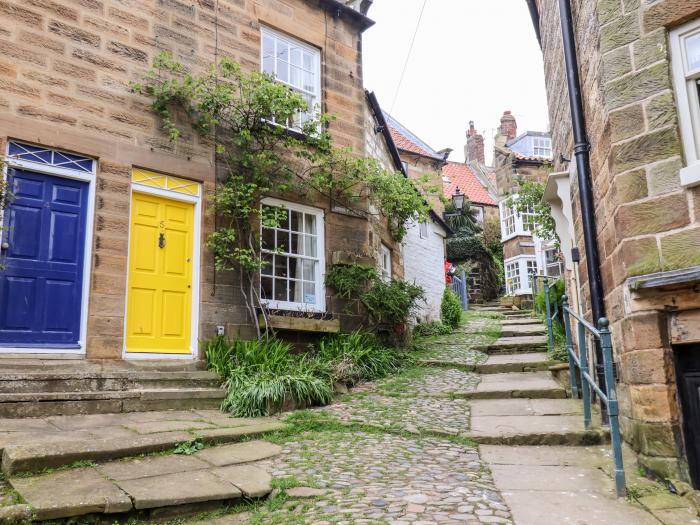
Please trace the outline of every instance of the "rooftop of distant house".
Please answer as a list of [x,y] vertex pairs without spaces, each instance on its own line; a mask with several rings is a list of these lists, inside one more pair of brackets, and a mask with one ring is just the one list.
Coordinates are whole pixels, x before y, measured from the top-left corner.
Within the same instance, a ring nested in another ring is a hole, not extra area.
[[390,129],[392,138],[396,146],[399,150],[433,158],[437,160],[444,160],[444,155],[430,147],[427,143],[418,137],[388,113],[384,112],[385,119]]
[[443,187],[443,193],[446,198],[450,199],[458,187],[467,197],[472,204],[496,206],[497,204],[484,185],[479,180],[472,170],[467,164],[455,162],[449,162],[442,168],[444,177],[447,179]]
[[552,159],[552,151],[551,134],[547,132],[531,131],[527,131],[506,142],[506,147],[512,150],[515,157],[519,160],[540,162],[544,159]]

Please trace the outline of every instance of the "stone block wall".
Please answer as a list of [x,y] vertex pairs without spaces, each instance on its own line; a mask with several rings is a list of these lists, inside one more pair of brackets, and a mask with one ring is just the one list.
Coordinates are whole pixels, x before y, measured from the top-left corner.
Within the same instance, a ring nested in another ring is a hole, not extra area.
[[[264,25],[280,30],[321,49],[323,110],[338,117],[329,127],[337,146],[350,146],[357,154],[364,154],[364,96],[361,61],[361,29],[353,17],[328,12],[315,0],[229,0],[188,2],[177,0],[0,0],[0,140],[15,139],[70,151],[97,159],[95,224],[87,349],[87,357],[121,359],[123,342],[131,171],[133,166],[195,180],[203,185],[200,298],[200,339],[212,336],[216,325],[225,325],[229,335],[249,335],[251,329],[234,276],[214,272],[212,256],[203,245],[215,223],[209,207],[215,184],[214,153],[210,143],[186,131],[178,142],[171,142],[163,132],[147,98],[131,93],[130,83],[141,80],[158,52],[167,51],[192,71],[201,71],[218,57],[231,56],[249,70],[260,70],[260,27]],[[369,221],[334,213],[327,201],[314,203],[326,211],[326,246],[328,262],[335,251],[368,252],[376,239]]]
[[[591,146],[591,166],[598,238],[606,309],[615,339],[615,358],[621,367],[619,388],[624,436],[641,455],[641,463],[664,476],[687,477],[683,439],[679,430],[680,416],[673,366],[673,354],[667,328],[671,310],[700,308],[700,298],[687,287],[642,293],[629,286],[629,279],[651,273],[682,269],[700,264],[700,215],[695,214],[699,190],[680,186],[679,170],[684,165],[670,70],[667,29],[700,15],[699,3],[668,0],[572,0],[587,129]],[[541,0],[538,4],[555,160],[561,154],[572,157],[571,121],[565,75],[558,6],[556,0]],[[583,246],[577,183],[572,179],[572,197],[577,246]],[[590,315],[585,253],[582,248],[581,287],[584,310]],[[569,169],[557,161],[556,171]]]

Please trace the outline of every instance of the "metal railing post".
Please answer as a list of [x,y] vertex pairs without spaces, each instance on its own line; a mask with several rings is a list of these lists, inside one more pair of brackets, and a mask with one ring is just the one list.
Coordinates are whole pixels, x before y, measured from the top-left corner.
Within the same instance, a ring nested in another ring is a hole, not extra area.
[[[577,320],[578,342],[579,355],[581,375],[583,379],[589,373],[588,356],[586,345],[585,326]],[[584,425],[587,430],[592,426],[591,408],[591,391],[586,380],[582,380],[582,394],[584,409]]]
[[544,284],[544,288],[543,288],[545,300],[546,319],[548,334],[548,343],[549,351],[552,352],[554,348],[553,330],[552,323],[550,307],[549,286],[548,278],[546,275],[543,280]]
[[463,283],[464,301],[464,309],[465,311],[469,310],[469,303],[468,286],[468,282],[466,274],[464,270],[462,270],[461,275]]
[[605,378],[607,389],[607,397],[608,413],[610,420],[610,429],[614,460],[615,468],[615,481],[617,496],[622,497],[626,496],[625,477],[623,463],[619,422],[619,410],[614,379],[612,348],[612,340],[611,333],[609,329],[609,322],[607,318],[601,318],[598,323],[601,344],[603,352],[604,368]]
[[[565,331],[567,354],[569,366],[571,388],[572,392],[572,398],[577,399],[578,397],[578,393],[575,362],[573,356],[573,341],[571,332],[570,321],[568,313],[568,298],[565,294],[563,297],[563,322]],[[581,382],[585,381],[583,378]]]
[[533,303],[533,309],[536,315],[537,313],[538,315],[538,309],[537,305],[536,300],[538,293],[538,279],[537,275],[533,275],[532,277],[532,281]]

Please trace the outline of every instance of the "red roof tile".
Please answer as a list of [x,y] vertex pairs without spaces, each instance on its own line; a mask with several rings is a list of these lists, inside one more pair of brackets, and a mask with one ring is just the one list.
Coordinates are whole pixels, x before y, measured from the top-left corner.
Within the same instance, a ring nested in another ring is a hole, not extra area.
[[405,136],[393,127],[389,127],[392,138],[395,144],[398,149],[415,153],[427,156],[432,157],[435,156],[419,146],[407,137]]
[[443,193],[446,198],[451,198],[457,187],[467,196],[471,203],[496,206],[496,202],[491,196],[483,185],[469,167],[468,165],[461,163],[449,162],[443,168],[443,175],[449,179],[449,183],[445,182],[443,186]]

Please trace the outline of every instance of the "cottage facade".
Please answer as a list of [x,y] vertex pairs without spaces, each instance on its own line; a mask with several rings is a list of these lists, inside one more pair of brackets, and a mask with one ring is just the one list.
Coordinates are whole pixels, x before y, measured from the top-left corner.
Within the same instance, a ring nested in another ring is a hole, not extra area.
[[[605,313],[612,325],[624,439],[638,452],[641,465],[663,477],[689,479],[700,489],[700,450],[696,432],[700,426],[697,380],[700,364],[697,358],[700,339],[700,295],[696,289],[700,272],[700,194],[698,188],[698,152],[697,44],[700,33],[700,6],[695,2],[664,0],[634,2],[614,0],[572,1],[574,28],[580,67],[581,88],[591,155],[591,167],[597,242],[600,254]],[[547,197],[553,205],[558,227],[568,244],[581,250],[581,264],[571,264],[571,275],[578,276],[581,310],[591,312],[575,167],[559,157],[572,158],[573,143],[565,73],[558,3],[553,0],[530,1],[534,24],[542,43],[556,173],[550,177]]]
[[[132,92],[129,83],[141,80],[158,52],[167,51],[192,71],[201,71],[222,56],[232,56],[246,69],[267,71],[338,119],[329,125],[335,143],[365,155],[364,96],[361,62],[361,33],[373,23],[365,15],[370,2],[341,2],[333,0],[229,0],[194,2],[145,0],[55,0],[51,2],[5,1],[0,6],[4,23],[0,39],[0,141],[13,199],[5,214],[0,273],[0,354],[101,359],[198,358],[198,342],[218,334],[249,336],[253,330],[235,276],[215,272],[212,255],[204,246],[215,225],[210,199],[217,189],[216,164],[212,145],[191,133],[172,143],[164,132],[147,99]],[[384,247],[397,251],[384,223],[323,202],[282,195],[266,203],[288,209],[289,219],[272,234],[304,238],[305,253],[275,253],[274,271],[262,277],[261,290],[273,309],[309,311],[323,318],[337,318],[346,330],[358,325],[360,312],[349,312],[324,286],[323,276],[328,265],[361,257],[378,260]]]

